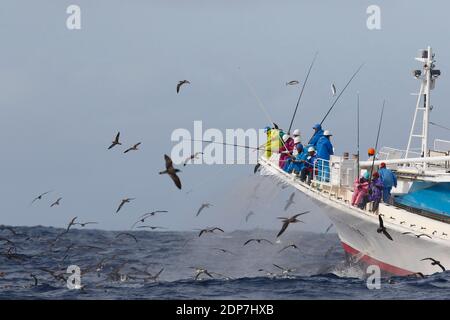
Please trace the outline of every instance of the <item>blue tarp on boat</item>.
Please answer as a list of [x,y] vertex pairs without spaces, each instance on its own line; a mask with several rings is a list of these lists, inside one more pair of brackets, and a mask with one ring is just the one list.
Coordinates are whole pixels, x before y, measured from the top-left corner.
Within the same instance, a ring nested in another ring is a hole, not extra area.
[[441,183],[433,184],[430,186],[423,185],[422,187],[420,183],[414,183],[411,189],[410,193],[400,196],[396,197],[396,202],[408,206],[415,208],[420,209],[439,214],[450,216],[450,183]]

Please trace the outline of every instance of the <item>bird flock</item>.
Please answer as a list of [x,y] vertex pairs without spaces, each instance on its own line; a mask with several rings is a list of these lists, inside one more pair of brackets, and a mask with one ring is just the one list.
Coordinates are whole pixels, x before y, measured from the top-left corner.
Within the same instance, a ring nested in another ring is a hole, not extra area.
[[[70,220],[65,228],[53,239],[47,243],[47,253],[57,253],[61,255],[60,264],[67,260],[74,249],[103,250],[102,246],[88,245],[76,245],[67,237],[74,226],[83,228],[89,225],[98,225],[97,221],[78,221],[77,215]],[[129,263],[125,261],[115,266],[108,274],[109,279],[120,281],[130,280],[158,281],[165,268],[161,268],[151,273],[148,267],[143,269],[132,265],[126,275],[120,271]],[[281,222],[281,230],[275,235],[276,240],[271,240],[264,238],[252,238],[245,241],[241,246],[262,245],[274,245],[281,242],[277,239],[285,233],[289,225],[305,222],[297,218],[310,212],[305,211],[286,217],[278,217]],[[8,249],[0,254],[8,259],[20,262],[32,259],[36,256],[19,254],[20,246],[16,244],[14,240],[1,236],[0,243]],[[57,281],[67,281],[68,276],[59,263],[57,271],[37,266],[36,271],[29,273],[32,281],[31,286],[37,286],[40,280],[37,270],[46,274]],[[156,210],[142,214],[131,226],[129,230],[145,229],[149,230],[166,229],[165,227],[145,224],[148,220],[157,215],[168,214],[168,210]],[[178,189],[182,189],[182,184],[179,175],[181,171],[175,167],[171,158],[165,153],[164,158],[165,169],[158,174],[169,176]],[[101,257],[100,261],[83,269],[83,273],[93,272],[99,274],[104,270],[105,266],[119,257],[115,255]],[[189,267],[194,270],[194,279],[199,280],[206,276],[210,278],[220,277],[226,279],[231,278],[219,273],[209,271],[203,267]],[[114,238],[108,244],[113,247],[119,241],[132,241],[138,244],[139,238],[131,232],[124,231],[116,234]],[[220,226],[213,226],[198,230],[198,237],[226,233]],[[295,271],[295,269],[272,264],[280,272],[279,274],[262,269],[257,270],[271,276],[278,275],[287,275]],[[391,241],[394,241],[385,226],[381,215],[379,215],[379,226],[376,231]],[[23,234],[18,234],[13,227],[1,226],[0,230],[7,230],[15,237],[21,237],[28,241],[33,241],[33,237]],[[119,214],[121,210],[136,198],[126,197],[119,201],[115,214]],[[120,139],[120,132],[117,132],[107,150],[122,146]],[[40,194],[31,200],[30,206],[48,196],[54,191],[50,190]],[[205,210],[213,206],[211,203],[206,202],[201,204],[194,216],[199,217]],[[428,256],[421,261],[430,261],[432,266],[437,266],[445,271],[445,267],[437,260]],[[291,193],[283,208],[286,212],[294,203],[295,192]],[[199,157],[203,152],[198,152],[186,158],[183,163],[184,167]],[[125,149],[123,153],[126,154],[132,151],[139,151],[142,143],[138,142]],[[282,247],[277,253],[281,253],[289,249],[300,250],[294,242]],[[61,206],[62,197],[60,196],[50,202],[50,208]],[[178,82],[176,89],[177,95],[183,86],[191,83],[187,79]],[[211,249],[224,254],[235,255],[231,250],[215,247]],[[246,224],[252,216],[257,215],[252,210],[245,215]],[[287,87],[300,84],[296,79],[286,83]],[[411,234],[419,238],[430,236],[423,234],[413,234],[405,231],[404,235]],[[332,95],[336,95],[336,86],[332,84]],[[54,248],[63,243],[64,251]],[[332,223],[325,231],[326,234],[333,227]],[[0,270],[0,277],[4,277],[6,273]],[[184,245],[194,239],[188,239]],[[255,166],[255,172],[259,169]],[[284,189],[285,185],[280,186]]]

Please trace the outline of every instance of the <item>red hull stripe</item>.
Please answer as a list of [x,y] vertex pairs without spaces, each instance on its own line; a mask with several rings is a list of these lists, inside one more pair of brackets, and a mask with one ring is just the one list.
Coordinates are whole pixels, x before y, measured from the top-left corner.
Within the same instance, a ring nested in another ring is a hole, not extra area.
[[[389,264],[382,262],[367,255],[364,255],[360,260],[370,265],[377,265],[381,268],[380,269],[384,271],[395,275],[402,276],[403,276],[415,273],[413,272],[399,268]],[[341,242],[344,250],[348,253],[352,255],[356,255],[360,253],[360,252],[347,244],[343,242]]]

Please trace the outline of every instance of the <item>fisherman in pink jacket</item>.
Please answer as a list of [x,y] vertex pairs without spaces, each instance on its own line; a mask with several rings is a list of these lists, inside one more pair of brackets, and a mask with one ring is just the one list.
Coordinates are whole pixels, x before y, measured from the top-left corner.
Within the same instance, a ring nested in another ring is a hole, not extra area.
[[363,198],[367,195],[369,187],[369,183],[368,180],[370,176],[369,172],[365,172],[363,176],[359,178],[356,178],[354,182],[354,191],[352,197],[352,206],[359,206],[362,202]]
[[284,134],[282,138],[284,143],[281,146],[279,150],[280,154],[279,163],[280,168],[284,168],[285,163],[292,153],[294,149],[294,139],[291,138],[288,134]]

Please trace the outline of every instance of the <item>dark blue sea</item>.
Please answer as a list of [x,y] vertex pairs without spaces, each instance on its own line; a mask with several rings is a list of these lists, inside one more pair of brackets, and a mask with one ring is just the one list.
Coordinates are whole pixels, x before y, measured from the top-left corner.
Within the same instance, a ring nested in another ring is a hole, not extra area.
[[[242,246],[250,238],[265,238],[273,241],[276,231],[260,230],[228,232],[198,236],[198,232],[131,231],[131,235],[118,232],[74,228],[62,235],[63,229],[47,227],[14,227],[12,230],[0,225],[0,299],[450,299],[450,272],[440,273],[423,278],[407,277],[382,278],[380,289],[367,289],[365,269],[347,262],[336,234],[321,234],[290,231],[281,243],[252,243]],[[67,273],[67,268],[72,265],[78,266],[81,272],[79,289],[69,289],[67,283],[71,274]],[[209,275],[202,273],[196,280],[197,269],[206,269]],[[290,247],[280,252],[285,247],[293,242],[299,249]]]

